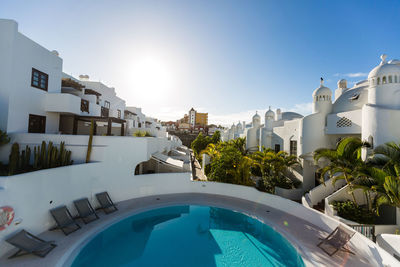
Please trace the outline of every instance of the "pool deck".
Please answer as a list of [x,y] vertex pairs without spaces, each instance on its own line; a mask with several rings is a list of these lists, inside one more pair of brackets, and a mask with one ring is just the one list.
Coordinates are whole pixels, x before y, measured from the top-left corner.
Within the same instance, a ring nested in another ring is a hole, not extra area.
[[368,260],[367,256],[358,252],[356,247],[350,242],[349,248],[357,254],[355,255],[343,252],[338,252],[334,256],[330,257],[315,245],[319,243],[319,238],[325,238],[329,233],[314,225],[299,218],[275,209],[268,206],[241,199],[217,195],[197,193],[183,194],[177,194],[154,196],[132,199],[120,202],[117,205],[119,210],[113,213],[106,215],[102,212],[98,212],[100,219],[92,222],[86,225],[80,220],[77,221],[83,228],[67,236],[60,231],[47,231],[38,236],[46,240],[54,240],[58,246],[44,258],[31,255],[23,256],[12,259],[6,258],[14,252],[14,250],[0,259],[0,266],[28,266],[32,267],[55,266],[60,266],[60,260],[65,263],[65,266],[69,266],[73,257],[82,245],[84,240],[88,240],[92,235],[125,217],[151,209],[160,207],[183,204],[204,205],[214,206],[238,211],[257,218],[272,227],[279,232],[295,247],[302,257],[306,266],[374,266]]

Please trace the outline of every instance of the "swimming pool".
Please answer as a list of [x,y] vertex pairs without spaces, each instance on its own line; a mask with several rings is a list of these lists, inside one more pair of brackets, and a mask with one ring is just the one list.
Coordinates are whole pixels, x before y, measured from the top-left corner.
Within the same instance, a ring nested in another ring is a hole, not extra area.
[[302,259],[295,249],[285,238],[268,226],[255,219],[241,213],[225,209],[207,206],[185,205],[155,209],[132,216],[117,222],[98,234],[85,245],[73,262],[72,267],[85,266],[304,266]]

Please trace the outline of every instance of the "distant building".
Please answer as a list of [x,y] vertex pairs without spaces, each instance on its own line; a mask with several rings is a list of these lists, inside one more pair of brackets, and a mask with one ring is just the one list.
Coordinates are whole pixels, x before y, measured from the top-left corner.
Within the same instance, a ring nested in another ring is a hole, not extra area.
[[201,126],[206,127],[208,124],[208,113],[202,113],[198,112],[193,108],[191,108],[188,113],[189,114],[185,114],[183,118],[177,121],[180,123],[188,123],[193,128],[196,126]]
[[195,119],[195,124],[198,125],[207,126],[208,124],[208,113],[199,113],[197,112],[195,116],[196,116]]

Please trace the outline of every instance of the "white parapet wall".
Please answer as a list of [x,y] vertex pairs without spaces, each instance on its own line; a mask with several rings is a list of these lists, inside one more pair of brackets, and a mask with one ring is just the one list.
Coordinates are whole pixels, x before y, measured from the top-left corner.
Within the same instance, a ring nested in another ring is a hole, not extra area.
[[376,243],[382,248],[392,255],[398,257],[396,258],[400,259],[400,235],[396,234],[380,234],[382,235],[378,235],[376,239]]
[[[118,157],[125,154],[129,154],[133,152],[137,155],[144,157],[141,161],[145,161],[149,159],[151,155],[157,152],[169,151],[173,148],[180,146],[181,144],[180,139],[174,139],[150,137],[115,136],[94,136],[92,146],[91,161],[99,161],[112,160],[115,154]],[[89,137],[88,135],[70,135],[42,134],[22,133],[20,134],[10,134],[11,140],[9,144],[0,147],[0,162],[8,162],[11,146],[15,141],[20,145],[20,149],[25,149],[26,145],[30,146],[33,152],[33,147],[41,145],[42,141],[46,141],[47,145],[49,141],[58,146],[61,142],[65,142],[66,148],[72,152],[72,158],[76,164],[85,162]],[[134,150],[129,150],[130,146]]]
[[324,183],[326,184],[321,184],[318,186],[310,190],[302,199],[302,203],[304,206],[311,207],[311,208],[319,202],[327,197],[333,193],[337,190],[344,186],[346,182],[343,180],[338,180],[333,186],[331,178]]
[[[49,229],[53,223],[48,210],[64,204],[72,208],[72,200],[84,197],[93,198],[94,194],[106,190],[112,193],[117,202],[138,195],[129,193],[139,189],[136,183],[139,176],[134,176],[135,167],[141,162],[149,160],[152,154],[169,150],[182,144],[177,140],[172,141],[165,138],[106,137],[102,136],[95,136],[93,140],[93,147],[91,155],[91,163],[76,164],[69,166],[42,170],[11,176],[0,176],[0,206],[13,206],[15,213],[15,222],[19,222],[18,226],[14,223],[5,230],[0,232],[0,240],[4,240],[9,234],[23,228],[35,233],[39,233]],[[72,150],[72,157],[75,162],[84,162],[86,156],[88,136],[33,134],[13,134],[10,141],[20,143],[22,147],[38,145],[43,141],[51,141],[56,145],[63,141],[66,143],[66,148]],[[181,178],[191,180],[191,172],[172,175]],[[146,187],[141,187],[139,195],[146,194]],[[0,254],[7,250],[0,247]],[[1,152],[7,152],[7,145]],[[149,175],[142,175],[147,179]]]

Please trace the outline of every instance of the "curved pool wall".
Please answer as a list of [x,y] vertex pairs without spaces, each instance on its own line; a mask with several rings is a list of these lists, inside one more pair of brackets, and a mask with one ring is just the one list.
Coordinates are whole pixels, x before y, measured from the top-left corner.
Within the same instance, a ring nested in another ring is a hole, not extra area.
[[[332,218],[294,202],[277,196],[258,191],[251,187],[212,182],[199,182],[191,181],[191,173],[170,173],[142,175],[136,176],[132,174],[136,163],[143,160],[129,160],[135,153],[125,153],[129,142],[123,141],[118,149],[125,152],[121,154],[115,153],[107,154],[107,157],[112,157],[116,160],[95,163],[76,165],[45,170],[8,177],[0,178],[0,187],[4,187],[0,200],[6,204],[13,206],[16,212],[16,219],[21,223],[9,227],[0,233],[0,255],[8,254],[12,247],[3,241],[11,234],[20,229],[27,229],[34,233],[41,233],[52,227],[55,223],[49,214],[49,209],[64,204],[73,211],[74,210],[73,200],[85,197],[95,203],[95,194],[102,191],[108,191],[114,201],[118,202],[131,199],[158,195],[199,193],[204,194],[211,194],[241,199],[269,206],[295,216],[319,227],[328,233],[337,227],[339,222]],[[357,244],[357,252],[362,253],[373,263],[378,266],[395,262],[394,258],[367,238],[357,233],[352,239],[352,243]],[[67,252],[60,259],[58,266],[62,265],[78,244],[73,244]]]
[[180,205],[153,209],[148,211],[133,215],[112,224],[87,241],[73,262],[72,267],[93,266],[228,266],[304,266],[302,259],[293,246],[280,234],[271,227],[256,219],[239,212],[216,207],[193,205]]

